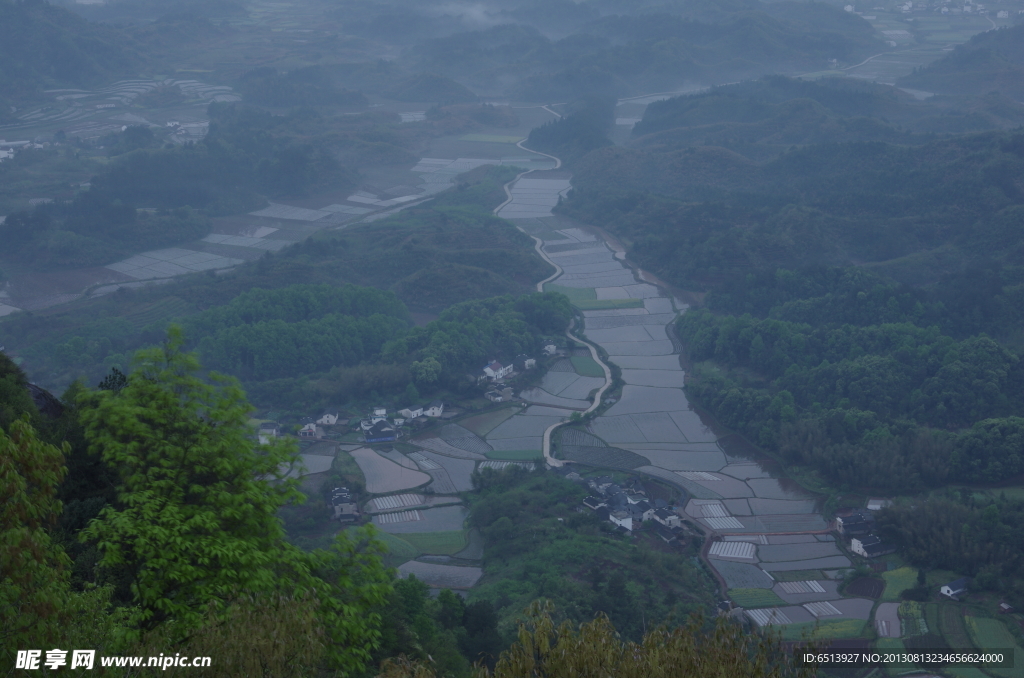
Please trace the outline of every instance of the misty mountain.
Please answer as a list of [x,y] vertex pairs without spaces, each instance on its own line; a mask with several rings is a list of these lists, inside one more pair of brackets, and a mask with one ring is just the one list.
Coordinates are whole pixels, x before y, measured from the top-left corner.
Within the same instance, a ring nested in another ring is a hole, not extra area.
[[953,52],[901,79],[899,84],[937,93],[969,95],[983,95],[996,90],[1018,101],[1024,101],[1024,24],[978,34],[967,43],[957,46]]

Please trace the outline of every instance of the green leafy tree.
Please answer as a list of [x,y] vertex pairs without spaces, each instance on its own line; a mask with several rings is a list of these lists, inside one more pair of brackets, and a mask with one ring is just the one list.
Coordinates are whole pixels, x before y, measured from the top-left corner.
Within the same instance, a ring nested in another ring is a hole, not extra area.
[[40,440],[26,416],[9,424],[9,434],[0,429],[0,661],[13,660],[15,650],[55,639],[60,631],[60,614],[67,604],[69,592],[67,569],[70,563],[64,551],[51,539],[49,531],[59,516],[61,505],[56,496],[58,486],[66,471],[63,451]]
[[[378,639],[379,615],[369,612],[385,598],[390,584],[381,560],[381,548],[370,531],[359,532],[354,540],[341,535],[330,550],[304,553],[287,543],[276,511],[287,502],[303,500],[293,480],[283,479],[280,470],[296,459],[294,446],[283,441],[259,447],[250,437],[247,421],[251,409],[235,379],[213,374],[204,382],[196,356],[182,351],[184,340],[179,328],[172,326],[164,346],[138,352],[137,366],[121,391],[100,391],[83,395],[82,421],[92,449],[120,473],[117,500],[83,531],[83,538],[96,542],[102,555],[99,567],[127,581],[135,605],[123,635],[126,641],[146,643],[155,638],[187,647],[235,618],[250,616],[252,610],[288,599],[316,616],[316,633],[299,632],[307,625],[260,626],[276,636],[284,632],[295,646],[291,656],[316,657],[346,671],[360,671]],[[289,654],[273,651],[269,654],[283,661]]]
[[[557,627],[552,618],[554,607],[549,601],[538,600],[531,605],[519,626],[518,639],[500,658],[493,671],[478,665],[475,678],[563,678],[571,676],[582,678],[613,676],[620,678],[686,678],[693,676],[712,678],[803,678],[816,674],[812,667],[797,667],[790,653],[772,637],[748,633],[739,625],[721,619],[708,630],[700,618],[692,617],[687,624],[671,629],[661,627],[646,633],[639,643],[624,641],[606,616],[600,614],[592,621],[577,625],[567,620]],[[379,678],[432,678],[437,675],[431,665],[401,657],[384,662]]]

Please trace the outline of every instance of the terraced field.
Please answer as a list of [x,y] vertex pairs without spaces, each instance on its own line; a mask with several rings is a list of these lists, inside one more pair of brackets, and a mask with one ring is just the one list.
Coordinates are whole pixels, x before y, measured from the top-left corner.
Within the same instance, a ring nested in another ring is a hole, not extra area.
[[748,609],[768,607],[781,606],[787,604],[783,600],[770,589],[758,588],[751,588],[747,589],[732,589],[728,591],[728,595],[737,605]]
[[963,614],[961,608],[956,605],[941,605],[939,616],[939,629],[951,648],[958,649],[969,649],[974,647],[965,627]]
[[466,531],[454,531],[419,533],[403,533],[400,538],[410,544],[418,551],[423,554],[440,555],[453,555],[464,549],[467,544]]

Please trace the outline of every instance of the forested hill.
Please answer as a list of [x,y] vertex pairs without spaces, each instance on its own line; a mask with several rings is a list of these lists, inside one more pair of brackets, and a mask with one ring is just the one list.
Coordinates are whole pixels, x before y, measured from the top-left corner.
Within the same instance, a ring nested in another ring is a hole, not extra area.
[[1020,359],[1024,330],[1024,134],[992,131],[911,145],[862,142],[806,145],[762,163],[716,146],[661,151],[615,147],[596,150],[579,161],[573,191],[561,211],[611,230],[628,245],[630,259],[682,288],[707,290],[704,309],[685,314],[677,328],[696,365],[688,388],[692,396],[728,424],[789,462],[811,468],[831,487],[910,493],[952,481],[992,482],[1024,472],[1018,440],[1024,433],[1024,373]]
[[800,72],[825,69],[830,58],[850,65],[885,48],[867,21],[824,3],[779,3],[752,5],[739,3],[663,6],[655,13],[629,16],[635,8],[615,7],[616,13],[580,26],[577,33],[556,41],[529,26],[507,24],[424,41],[409,52],[410,64],[418,69],[439,73],[488,90],[496,79],[514,82],[508,89],[512,97],[540,101],[563,101],[594,93],[618,96],[677,88],[682,85],[737,80],[775,72]]
[[146,60],[133,49],[130,37],[113,28],[88,22],[70,11],[50,4],[44,0],[0,0],[0,95],[15,99],[25,96],[45,87],[82,87],[94,85],[113,77],[137,74]]
[[655,150],[666,150],[705,145],[722,146],[755,160],[768,159],[794,145],[851,141],[881,141],[905,144],[921,144],[940,133],[960,133],[997,129],[1012,129],[1024,124],[1024,109],[1002,94],[985,92],[980,98],[934,97],[921,101],[896,88],[850,78],[835,77],[812,81],[776,76],[715,88],[705,93],[669,99],[651,104],[640,122],[633,129],[630,146]]
[[949,94],[981,95],[996,90],[1019,101],[1024,101],[1024,24],[1008,28],[988,31],[974,36],[970,41],[955,48],[953,52],[901,79],[899,84],[933,92]]

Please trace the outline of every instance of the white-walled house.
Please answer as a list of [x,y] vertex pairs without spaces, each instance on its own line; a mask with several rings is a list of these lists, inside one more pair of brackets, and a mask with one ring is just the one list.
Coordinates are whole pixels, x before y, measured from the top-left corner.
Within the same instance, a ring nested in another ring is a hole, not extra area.
[[494,360],[483,368],[483,372],[486,377],[494,381],[502,379],[513,371],[513,364],[503,365],[499,361]]
[[940,589],[940,593],[950,598],[957,596],[966,592],[969,582],[968,578],[961,578],[941,587]]
[[614,511],[609,514],[609,521],[618,526],[623,527],[627,530],[632,531],[633,527],[633,520],[630,512],[626,511]]
[[413,406],[415,407],[410,407],[399,410],[399,414],[405,418],[410,420],[424,415],[424,408],[421,406]]
[[676,513],[666,508],[661,508],[654,511],[653,517],[656,521],[669,528],[679,527],[681,524],[681,517]]
[[272,439],[277,438],[280,434],[280,426],[275,422],[265,422],[260,424],[258,435],[259,444],[268,444]]
[[444,411],[444,404],[441,400],[436,400],[423,407],[423,416],[432,417],[441,417]]
[[317,424],[324,425],[335,425],[339,418],[339,410],[335,409],[331,409],[324,412],[316,422]]

